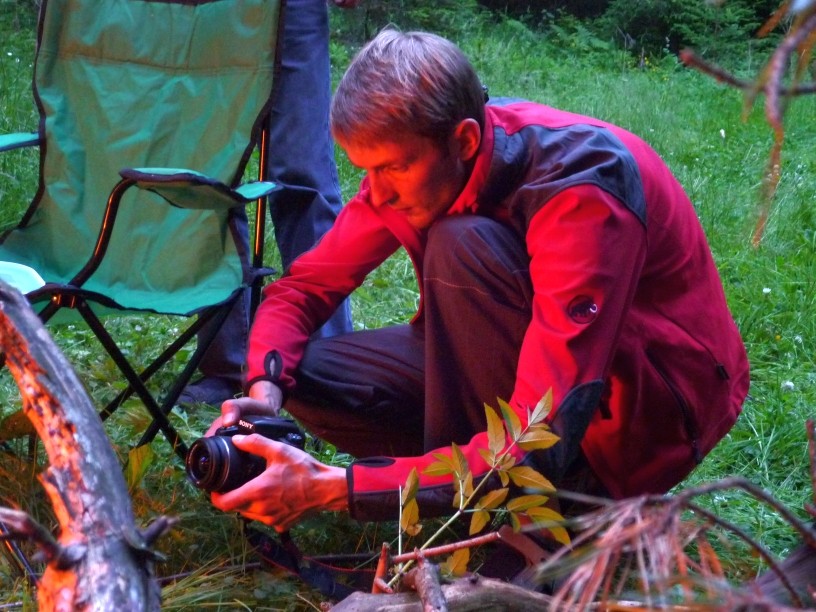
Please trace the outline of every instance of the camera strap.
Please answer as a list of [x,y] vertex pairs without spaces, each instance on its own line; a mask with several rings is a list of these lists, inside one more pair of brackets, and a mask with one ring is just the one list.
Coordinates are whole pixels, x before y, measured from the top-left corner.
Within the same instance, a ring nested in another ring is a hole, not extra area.
[[278,534],[277,538],[268,533],[252,527],[244,523],[244,533],[249,543],[259,554],[264,564],[286,571],[298,577],[305,583],[327,597],[339,601],[356,591],[370,591],[375,569],[348,568],[342,567],[340,563],[354,563],[360,565],[377,559],[377,554],[371,553],[344,555],[332,555],[309,557],[303,555],[288,531]]

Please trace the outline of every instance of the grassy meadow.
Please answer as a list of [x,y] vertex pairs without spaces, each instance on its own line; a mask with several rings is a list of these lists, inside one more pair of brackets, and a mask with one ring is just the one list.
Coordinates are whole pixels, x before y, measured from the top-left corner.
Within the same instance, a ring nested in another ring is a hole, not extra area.
[[[756,107],[746,109],[741,94],[681,65],[670,55],[638,61],[637,57],[588,41],[580,32],[533,31],[517,21],[487,19],[464,11],[456,19],[446,14],[437,27],[455,40],[472,59],[492,95],[524,97],[613,122],[642,136],[660,153],[688,191],[709,238],[735,318],[746,342],[752,367],[752,391],[738,424],[681,487],[685,488],[736,474],[750,479],[805,519],[804,504],[812,500],[805,421],[816,416],[816,161],[816,96],[793,100],[787,110],[782,177],[762,242],[755,248],[751,239],[758,216],[760,186],[772,140],[759,98]],[[271,572],[243,572],[244,564],[257,562],[242,537],[238,518],[212,510],[206,497],[186,482],[183,467],[159,438],[145,455],[125,467],[137,517],[145,524],[158,515],[176,515],[180,522],[158,545],[166,559],[157,572],[167,579],[163,595],[165,609],[315,610],[322,598],[298,582]],[[0,1],[0,134],[37,129],[30,82],[34,48],[34,16],[26,4]],[[352,298],[356,326],[362,329],[407,321],[416,305],[418,294],[410,264],[400,253],[372,275]],[[294,537],[307,553],[373,550],[396,537],[396,524],[359,525],[344,516],[326,515],[311,519],[294,530]],[[702,504],[740,526],[777,555],[786,555],[796,538],[775,512],[740,493],[725,491],[701,500]],[[96,403],[103,406],[124,384],[88,331],[72,326],[51,329]],[[33,467],[13,451],[26,448],[21,441],[8,441],[0,455],[0,504],[25,508],[46,524],[52,521]],[[37,186],[36,152],[0,153],[0,228],[8,228],[25,209]],[[114,321],[131,355],[141,358],[179,321],[137,317]],[[122,464],[148,418],[133,399],[105,424]],[[333,13],[335,36],[331,44],[336,77],[363,39],[361,21]],[[4,559],[0,563],[0,607],[33,609],[34,594]],[[216,414],[216,408],[201,406],[172,416],[188,440],[202,434]],[[761,563],[723,546],[723,563],[736,582],[755,575]],[[20,409],[19,392],[6,371],[0,375],[0,419]],[[345,196],[352,196],[360,175],[337,153]],[[349,459],[326,445],[313,444],[309,447],[324,460],[341,464]],[[757,56],[736,67],[747,77],[759,68]]]

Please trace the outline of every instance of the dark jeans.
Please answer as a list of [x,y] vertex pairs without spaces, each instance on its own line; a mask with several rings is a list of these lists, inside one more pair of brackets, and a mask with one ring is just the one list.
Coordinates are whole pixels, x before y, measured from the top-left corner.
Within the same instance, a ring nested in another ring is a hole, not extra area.
[[527,253],[521,240],[508,228],[484,217],[460,216],[441,220],[430,229],[424,264],[424,310],[422,320],[413,324],[351,333],[332,338],[311,340],[298,370],[296,392],[286,408],[316,435],[357,456],[420,454],[455,442],[463,444],[485,428],[484,402],[496,407],[496,398],[509,399],[512,393],[521,342],[530,319],[532,294]]
[[[533,296],[526,245],[511,229],[487,218],[474,216],[455,216],[437,222],[430,230],[424,261],[424,309],[422,319],[413,324],[357,332],[310,341],[298,371],[296,388],[285,408],[314,434],[356,457],[418,455],[455,443],[464,444],[485,428],[484,403],[497,407],[497,398],[509,400],[514,388],[520,348],[531,318]],[[560,488],[600,496],[608,495],[580,452],[577,438],[566,447],[564,438],[547,459],[537,455],[534,464]]]
[[[284,269],[299,255],[313,246],[332,225],[342,206],[342,201],[334,155],[334,146],[328,127],[328,116],[331,94],[328,10],[326,0],[287,0],[284,18],[284,35],[281,58],[281,68],[272,105],[268,158],[269,179],[284,185],[270,197],[269,208]],[[249,326],[248,293],[234,308],[204,358],[199,369],[205,376],[216,376],[240,382],[246,351]],[[350,308],[347,300],[317,334],[325,336],[352,331]],[[246,231],[243,235],[248,246]]]

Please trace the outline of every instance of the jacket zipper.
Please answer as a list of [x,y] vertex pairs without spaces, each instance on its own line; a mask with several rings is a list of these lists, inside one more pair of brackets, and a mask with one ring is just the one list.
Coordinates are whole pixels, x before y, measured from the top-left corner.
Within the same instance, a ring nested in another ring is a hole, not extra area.
[[700,464],[703,458],[699,448],[698,438],[695,424],[691,416],[691,412],[687,403],[681,392],[666,372],[651,350],[646,349],[645,353],[650,362],[669,389],[681,411],[685,430],[690,440],[694,460],[696,464]]

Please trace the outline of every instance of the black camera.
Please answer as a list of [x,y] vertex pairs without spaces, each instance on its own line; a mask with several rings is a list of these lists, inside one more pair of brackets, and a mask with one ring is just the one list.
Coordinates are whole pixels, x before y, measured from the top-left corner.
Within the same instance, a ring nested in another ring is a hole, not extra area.
[[195,486],[209,492],[224,492],[237,488],[263,472],[266,467],[266,462],[264,458],[238,449],[230,439],[237,434],[245,435],[256,433],[273,440],[286,443],[302,450],[305,444],[305,437],[293,420],[277,417],[248,416],[238,421],[237,425],[217,429],[212,437],[201,437],[191,445],[186,457],[186,470],[189,478]]

